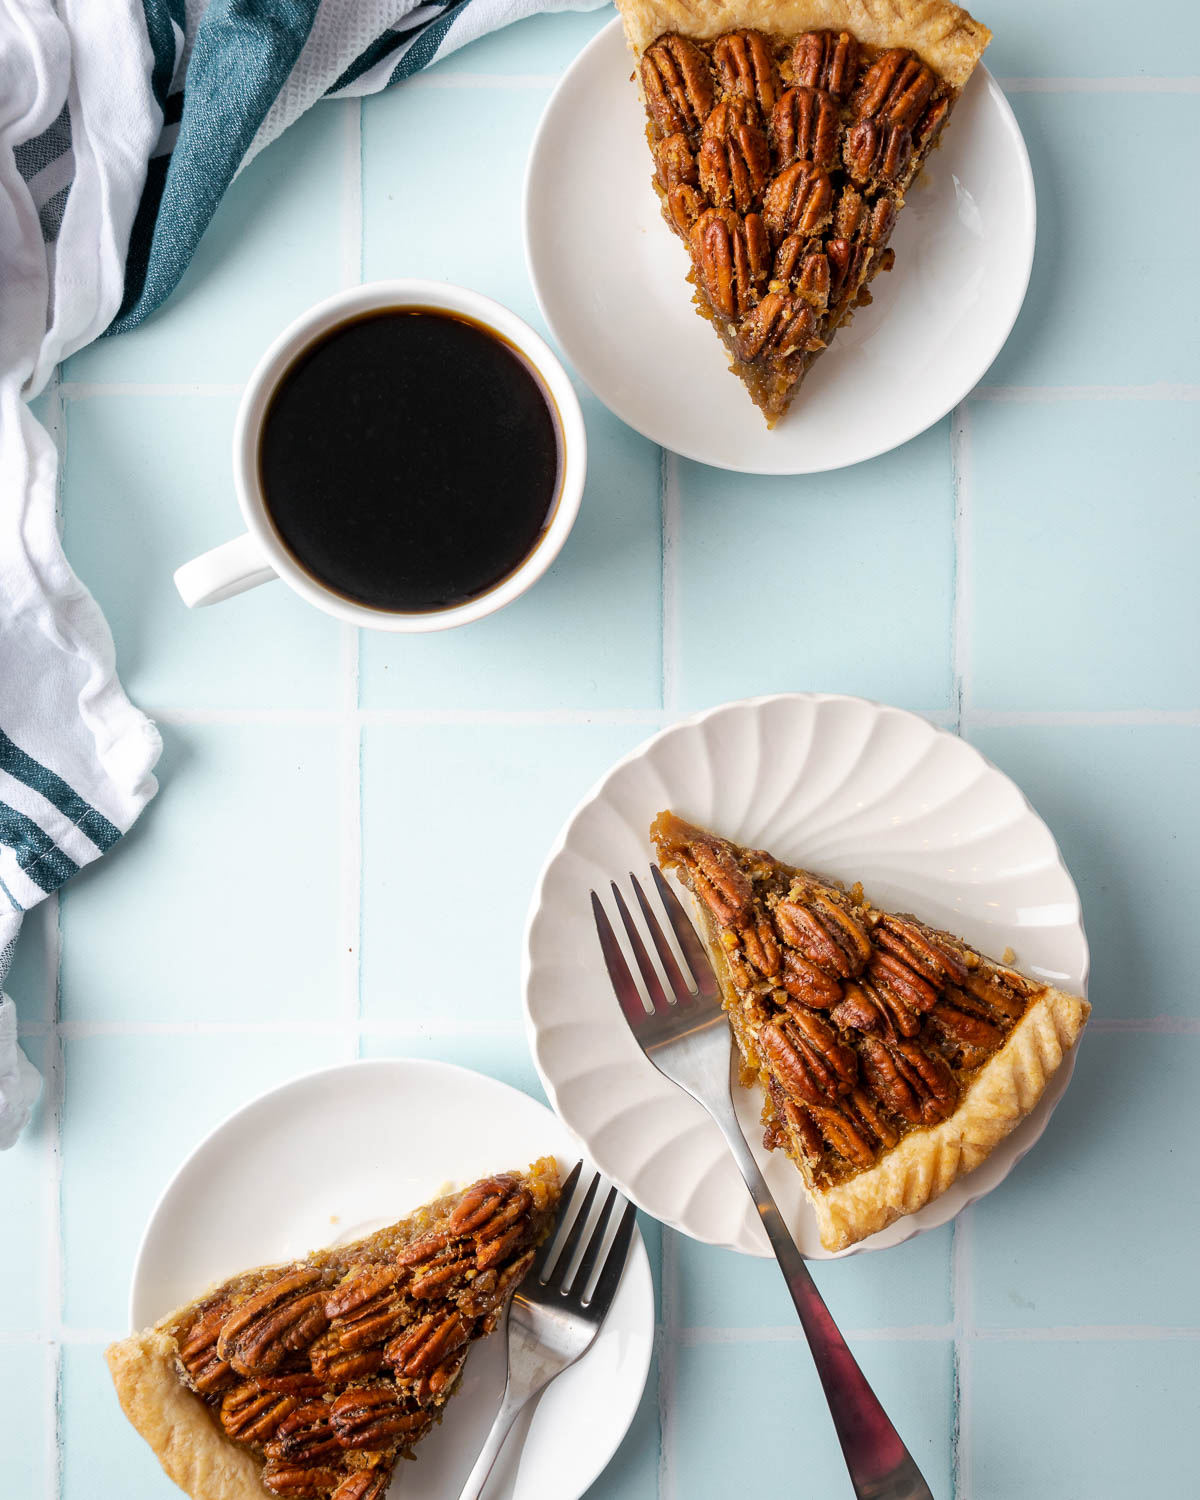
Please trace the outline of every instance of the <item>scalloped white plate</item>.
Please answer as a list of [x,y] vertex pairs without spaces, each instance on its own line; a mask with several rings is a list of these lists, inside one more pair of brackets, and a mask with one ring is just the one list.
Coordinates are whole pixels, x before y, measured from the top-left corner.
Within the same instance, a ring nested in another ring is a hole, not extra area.
[[[207,1286],[247,1266],[290,1260],[321,1244],[343,1244],[370,1233],[438,1194],[487,1174],[555,1153],[561,1166],[576,1159],[568,1135],[543,1104],[492,1078],[451,1064],[413,1059],[375,1059],[326,1069],[297,1078],[260,1096],[230,1116],[197,1146],[176,1172],[151,1214],[135,1264],[130,1303],[131,1327],[145,1327]],[[523,1414],[501,1454],[488,1485],[489,1500],[577,1500],[602,1472],[635,1416],[653,1350],[655,1312],[649,1261],[637,1231],[613,1305],[591,1349]],[[440,1500],[459,1493],[497,1411],[506,1376],[503,1337],[500,1333],[473,1348],[446,1420],[422,1440],[415,1463],[400,1464],[388,1493],[404,1500]]]
[[896,268],[872,282],[873,304],[842,329],[806,378],[801,398],[772,431],[729,368],[723,346],[690,301],[688,251],[662,222],[645,135],[645,118],[618,18],[582,49],[547,104],[528,159],[524,208],[526,261],[537,300],[556,343],[590,388],[620,419],[661,446],[709,465],[745,473],[810,474],[863,461],[904,443],[940,419],[981,379],[1003,345],[1021,308],[1032,267],[1036,219],[1033,177],[1021,131],[1000,87],[982,64],[970,79],[939,148],[910,192],[893,236]]
[[[587,893],[650,863],[649,823],[662,808],[818,873],[862,885],[877,904],[914,913],[997,957],[1011,946],[1018,966],[1071,992],[1085,995],[1089,959],[1078,894],[1051,833],[1011,780],[965,742],[910,713],[860,699],[822,694],[793,694],[729,703],[666,729],[617,764],[574,812],[548,857],[532,902],[526,936],[524,984],[527,1028],[534,1060],[554,1108],[601,1169],[647,1212],[699,1240],[759,1255],[770,1253],[756,1215],[717,1129],[699,1105],[656,1072],[630,1036],[609,985],[592,925]],[[979,1166],[935,1201],[844,1253],[888,1247],[948,1221],[965,1206],[997,1186],[1040,1135],[1070,1079],[1074,1050],[1031,1115]],[[735,1089],[740,1119],[789,1227],[806,1256],[827,1259],[796,1170],[784,1156],[762,1150],[758,1092]]]

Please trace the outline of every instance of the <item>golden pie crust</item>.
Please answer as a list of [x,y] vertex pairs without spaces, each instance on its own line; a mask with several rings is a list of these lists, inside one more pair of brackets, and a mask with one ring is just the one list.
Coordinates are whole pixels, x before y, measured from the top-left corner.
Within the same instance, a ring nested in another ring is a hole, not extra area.
[[652,180],[667,226],[687,247],[695,310],[709,322],[726,348],[731,368],[771,426],[788,410],[808,372],[841,328],[872,301],[871,283],[896,260],[890,241],[909,189],[940,142],[960,93],[990,39],[989,30],[948,0],[618,0],[647,117],[646,135],[656,169]]
[[694,899],[743,1062],[742,1081],[764,1089],[765,1144],[785,1151],[800,1170],[826,1249],[841,1251],[931,1202],[980,1163],[1033,1109],[1087,1024],[1089,1002],[989,960],[952,935],[872,906],[857,887],[850,891],[662,812],[651,829],[661,865],[676,872]]
[[[175,1483],[194,1500],[263,1500],[268,1493],[329,1497],[333,1500],[380,1500],[398,1456],[408,1457],[453,1394],[471,1342],[492,1332],[552,1223],[559,1190],[557,1165],[544,1157],[523,1173],[501,1173],[431,1202],[403,1220],[351,1245],[314,1253],[302,1261],[243,1272],[167,1315],[160,1322],[111,1345],[105,1353],[121,1408]],[[226,1409],[237,1412],[244,1393],[266,1404],[266,1414],[235,1438],[227,1429]],[[258,1336],[265,1320],[292,1305],[303,1315],[291,1320],[294,1336]],[[290,1299],[271,1300],[274,1289],[308,1279]],[[247,1312],[262,1304],[268,1311],[247,1323]],[[433,1344],[456,1319],[454,1336]],[[232,1337],[227,1348],[215,1329]]]

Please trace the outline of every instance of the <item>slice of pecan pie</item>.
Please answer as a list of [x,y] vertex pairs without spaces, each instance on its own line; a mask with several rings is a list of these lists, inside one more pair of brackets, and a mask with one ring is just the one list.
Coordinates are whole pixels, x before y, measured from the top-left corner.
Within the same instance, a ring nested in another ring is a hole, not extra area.
[[889,240],[907,192],[947,123],[952,107],[990,39],[990,32],[949,0],[617,0],[627,39],[637,59],[663,217],[689,249],[697,310],[713,323],[750,395],[772,425],[787,409],[805,373],[854,310],[870,302],[869,282],[894,262]]
[[345,1247],[319,1251],[291,1264],[258,1268],[233,1277],[149,1328],[111,1346],[106,1354],[121,1405],[169,1475],[194,1500],[263,1500],[264,1493],[341,1500],[382,1500],[396,1459],[411,1456],[413,1447],[440,1418],[473,1341],[492,1332],[551,1225],[560,1189],[555,1162],[545,1157],[524,1173],[498,1174],[429,1204],[403,1220]]
[[663,812],[650,830],[662,867],[675,870],[696,899],[742,1061],[742,1084],[761,1086],[767,1148],[784,1150],[799,1168],[816,1213],[822,1242],[829,1250],[841,1250],[933,1200],[983,1159],[1031,1111],[1087,1022],[1089,1003],[982,956],[953,935],[871,906],[857,885],[849,892],[759,851],[745,849]]

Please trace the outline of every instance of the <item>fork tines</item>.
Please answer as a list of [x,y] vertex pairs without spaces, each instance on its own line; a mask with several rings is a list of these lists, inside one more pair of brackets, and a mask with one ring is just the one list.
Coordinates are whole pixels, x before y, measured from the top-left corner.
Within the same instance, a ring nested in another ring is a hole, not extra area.
[[[547,1301],[552,1293],[569,1303],[578,1311],[601,1318],[608,1309],[621,1278],[633,1232],[635,1213],[633,1205],[620,1198],[615,1187],[610,1186],[583,1254],[568,1283],[567,1279],[603,1178],[596,1172],[574,1214],[557,1255],[553,1254],[559,1228],[565,1220],[581,1175],[582,1162],[577,1163],[564,1183],[555,1230],[547,1237],[519,1294],[531,1301]],[[625,1205],[592,1294],[585,1300],[584,1296],[609,1230],[615,1206],[621,1201]]]
[[[701,941],[678,898],[657,866],[651,866],[651,876],[690,973],[684,976],[661,924],[636,876],[631,871],[629,878],[639,907],[671,992],[668,996],[617,882],[610,882],[613,897],[650,1002],[650,1013],[659,1013],[670,1004],[685,1005],[698,997],[708,999],[717,992],[711,966]],[[591,898],[594,920],[611,981],[627,1020],[635,1027],[647,1020],[648,1014],[643,998],[631,973],[603,904],[593,889]]]

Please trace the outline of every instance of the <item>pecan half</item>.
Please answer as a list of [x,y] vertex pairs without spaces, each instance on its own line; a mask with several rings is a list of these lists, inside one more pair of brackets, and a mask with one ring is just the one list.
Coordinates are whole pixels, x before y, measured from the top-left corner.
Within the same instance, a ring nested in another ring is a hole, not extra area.
[[391,1477],[392,1465],[388,1463],[355,1472],[345,1477],[330,1497],[330,1500],[382,1500]]
[[271,1462],[263,1469],[262,1480],[267,1489],[278,1495],[307,1497],[327,1495],[343,1476],[343,1470],[329,1467],[307,1467],[289,1464],[280,1464]]
[[829,1009],[836,1005],[842,997],[842,988],[839,981],[814,964],[795,949],[789,948],[784,952],[783,959],[784,968],[779,982],[789,995],[803,1004],[816,1009]]
[[667,195],[667,205],[670,222],[682,238],[687,239],[696,220],[705,209],[707,203],[698,188],[686,183],[679,183],[670,188]]
[[247,1443],[265,1443],[274,1437],[280,1425],[300,1404],[297,1396],[289,1393],[267,1390],[259,1382],[251,1380],[235,1387],[223,1397],[218,1414],[221,1427],[229,1437]]
[[[746,117],[743,105],[735,112],[728,101],[717,107],[706,121],[698,158],[699,180],[710,202],[717,207],[735,207],[739,213],[746,213],[753,207],[765,189],[770,173],[770,157],[766,139],[760,129]],[[721,122],[711,130],[714,121]]]
[[679,35],[669,34],[659,38],[645,53],[641,65],[641,75],[648,111],[663,136],[681,131],[696,132],[712,107],[714,90],[712,74],[704,54],[690,41]]
[[799,1102],[810,1105],[828,1103],[831,1097],[848,1089],[855,1081],[857,1065],[853,1050],[839,1042],[833,1029],[818,1016],[810,1012],[798,1011],[759,1029],[759,1044],[786,1092]]
[[916,1093],[890,1051],[882,1042],[870,1035],[863,1040],[861,1055],[865,1075],[871,1090],[886,1106],[889,1110],[910,1124],[920,1124],[922,1120],[921,1108]]
[[861,119],[879,119],[892,127],[912,132],[924,112],[937,86],[938,80],[933,71],[911,52],[902,47],[883,52],[867,71],[853,101],[856,113]]
[[844,978],[851,977],[852,964],[842,946],[832,938],[826,927],[810,909],[796,901],[786,900],[777,903],[773,914],[776,925],[783,939],[821,969]]
[[960,1009],[944,1001],[939,1001],[929,1013],[929,1018],[948,1039],[969,1048],[990,1051],[997,1049],[1004,1040],[1002,1031],[984,1019]]
[[847,1029],[866,1032],[881,1029],[882,1018],[872,992],[859,984],[851,983],[844,987],[843,1000],[831,1011],[831,1019],[838,1025]]
[[766,915],[759,917],[754,924],[747,924],[740,934],[745,957],[761,975],[771,979],[780,973],[782,960],[780,947],[774,930]]
[[957,1084],[946,1062],[935,1053],[927,1052],[916,1042],[909,1039],[881,1042],[866,1036],[862,1045],[867,1074],[874,1090],[893,1111],[911,1123],[935,1124],[953,1112],[958,1096]]
[[409,1290],[412,1298],[424,1300],[449,1295],[451,1290],[468,1283],[477,1270],[475,1253],[468,1248],[464,1254],[450,1250],[443,1256],[422,1267],[410,1284]]
[[828,174],[806,162],[794,162],[774,178],[764,196],[763,217],[773,243],[777,244],[790,234],[815,235],[829,223],[832,213],[833,191]]
[[663,188],[668,190],[679,184],[695,184],[699,181],[696,161],[686,136],[680,131],[661,140],[654,149],[658,177]]
[[892,991],[911,1009],[921,1013],[927,1012],[938,999],[938,991],[905,962],[888,952],[876,951],[868,967],[868,975],[877,988],[886,987]]
[[778,95],[778,81],[770,44],[759,31],[743,30],[724,34],[714,44],[713,55],[722,89],[728,94],[738,96],[758,108],[764,118],[769,115]]
[[335,1334],[331,1339],[327,1333],[310,1347],[308,1355],[312,1371],[322,1382],[336,1386],[343,1386],[353,1381],[375,1376],[382,1367],[384,1358],[383,1347],[379,1346],[348,1352],[343,1349]]
[[462,1198],[447,1221],[447,1231],[453,1235],[463,1235],[483,1230],[505,1206],[515,1198],[523,1198],[526,1207],[532,1202],[531,1197],[510,1174],[498,1174],[474,1185]]
[[868,1135],[860,1123],[839,1107],[826,1104],[808,1106],[821,1132],[833,1149],[854,1165],[864,1169],[873,1165],[875,1158],[875,1149]]
[[348,1351],[360,1350],[382,1343],[394,1333],[403,1320],[407,1304],[403,1284],[409,1276],[409,1268],[392,1265],[368,1268],[335,1288],[325,1299],[324,1310],[342,1348]]
[[839,236],[826,242],[826,253],[830,267],[830,301],[844,302],[857,287],[864,273],[871,251],[851,240]]
[[[731,847],[722,840],[710,836],[691,840],[685,852],[686,861],[693,873],[698,873],[721,898],[730,913],[729,917],[717,919],[726,922],[739,915],[749,906],[752,896],[752,883],[740,865]],[[757,252],[762,252],[761,223],[754,215],[739,226],[735,215],[718,216],[735,237],[744,231],[743,251],[746,262],[748,284],[766,274],[765,262],[759,268]]]
[[299,1406],[280,1424],[274,1438],[266,1446],[264,1451],[268,1459],[282,1466],[290,1465],[312,1467],[322,1464],[340,1454],[341,1448],[330,1421],[330,1404],[324,1400]]
[[819,89],[797,87],[788,90],[776,103],[772,116],[772,125],[780,166],[786,166],[796,161],[807,161],[820,168],[831,169],[838,163],[838,110],[831,95]]
[[[851,967],[851,978],[861,972],[872,955],[871,941],[862,925],[836,901],[819,891],[811,891],[808,898],[810,909],[844,951]],[[823,261],[825,257],[809,257]]]
[[330,1407],[330,1419],[333,1431],[342,1447],[350,1449],[389,1449],[403,1442],[415,1441],[411,1434],[428,1425],[432,1418],[428,1413],[399,1395],[391,1384],[351,1388],[336,1397]]
[[201,1395],[214,1394],[234,1384],[238,1378],[229,1363],[217,1354],[217,1342],[221,1328],[230,1311],[228,1302],[221,1302],[200,1316],[179,1342],[179,1359],[191,1387]]
[[968,970],[961,952],[911,920],[883,913],[875,929],[875,940],[879,946],[886,948],[939,988],[947,983],[963,986],[968,976]]
[[794,47],[792,61],[795,80],[801,85],[826,91],[839,101],[848,97],[857,77],[858,69],[858,44],[853,36],[845,32],[818,31],[806,33],[799,38]]
[[400,1375],[410,1378],[416,1378],[430,1373],[448,1357],[468,1342],[472,1328],[457,1312],[449,1314],[431,1314],[387,1345],[386,1358]]
[[816,335],[816,318],[811,306],[801,298],[780,292],[768,292],[744,319],[736,337],[736,352],[741,359],[748,360],[763,357],[782,362],[822,346]]
[[870,1130],[874,1136],[884,1147],[889,1148],[895,1145],[899,1139],[900,1133],[882,1111],[878,1104],[865,1089],[857,1088],[850,1092],[849,1101],[858,1117]]
[[270,1374],[281,1364],[287,1353],[306,1348],[325,1328],[328,1321],[324,1310],[323,1273],[314,1267],[289,1273],[261,1291],[235,1310],[224,1322],[217,1343],[217,1356],[228,1361],[234,1369],[245,1375]]

